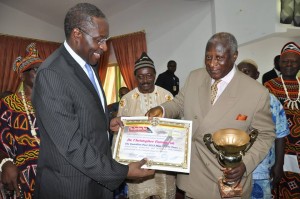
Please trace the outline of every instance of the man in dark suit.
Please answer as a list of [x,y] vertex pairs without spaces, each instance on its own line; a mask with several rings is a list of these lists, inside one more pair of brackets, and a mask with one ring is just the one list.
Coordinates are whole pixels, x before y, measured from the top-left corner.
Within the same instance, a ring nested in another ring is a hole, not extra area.
[[280,68],[279,63],[280,59],[280,55],[276,55],[278,56],[275,56],[274,61],[274,67],[273,69],[269,71],[264,74],[263,74],[262,79],[262,83],[264,86],[264,83],[274,78],[277,78],[280,74]]
[[[33,103],[36,108],[36,114],[41,137],[41,142],[36,181],[35,198],[48,199],[68,198],[73,199],[108,199],[113,197],[113,191],[127,178],[142,178],[154,174],[154,171],[140,168],[146,161],[145,159],[124,166],[112,159],[110,146],[108,138],[108,128],[109,124],[107,107],[103,90],[101,86],[97,72],[92,66],[96,65],[102,53],[107,50],[106,42],[109,32],[109,26],[104,14],[94,5],[87,3],[80,3],[71,8],[66,15],[64,25],[66,40],[63,45],[46,60],[37,74],[33,95]],[[116,130],[121,124],[120,118],[116,118],[111,121],[110,126],[112,130]]]
[[179,79],[175,74],[177,63],[173,60],[171,60],[168,62],[167,69],[168,70],[160,74],[159,75],[155,83],[155,85],[159,86],[167,90],[173,94],[173,96],[177,95],[179,91]]

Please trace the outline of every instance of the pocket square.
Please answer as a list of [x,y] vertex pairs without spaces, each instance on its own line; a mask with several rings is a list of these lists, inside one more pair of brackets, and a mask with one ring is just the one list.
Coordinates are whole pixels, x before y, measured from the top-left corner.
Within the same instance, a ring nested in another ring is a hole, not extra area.
[[244,121],[248,118],[247,117],[246,115],[238,114],[238,117],[237,115],[236,120],[240,120]]

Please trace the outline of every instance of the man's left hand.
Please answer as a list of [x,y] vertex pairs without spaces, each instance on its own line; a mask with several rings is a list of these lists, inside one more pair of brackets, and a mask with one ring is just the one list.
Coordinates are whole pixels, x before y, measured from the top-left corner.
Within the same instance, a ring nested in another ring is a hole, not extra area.
[[110,130],[116,132],[120,129],[119,128],[124,126],[122,120],[121,122],[121,117],[116,117],[112,119],[110,123]]

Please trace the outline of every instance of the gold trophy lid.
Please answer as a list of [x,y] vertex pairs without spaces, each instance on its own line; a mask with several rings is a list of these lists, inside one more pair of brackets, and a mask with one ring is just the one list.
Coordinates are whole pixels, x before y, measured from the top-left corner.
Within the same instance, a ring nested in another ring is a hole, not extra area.
[[238,129],[228,128],[227,129],[223,129],[219,130],[212,135],[212,139],[215,146],[217,148],[223,151],[230,153],[237,153],[244,150],[247,146],[250,140],[250,138],[248,134],[244,131]]

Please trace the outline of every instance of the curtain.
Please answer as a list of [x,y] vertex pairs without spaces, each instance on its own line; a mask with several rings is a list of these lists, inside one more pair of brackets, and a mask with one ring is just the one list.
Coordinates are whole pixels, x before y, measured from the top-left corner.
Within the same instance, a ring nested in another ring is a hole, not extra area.
[[102,86],[104,86],[105,76],[106,78],[107,69],[109,61],[110,52],[111,46],[110,48],[111,44],[111,40],[107,40],[109,41],[106,41],[107,47],[107,51],[103,53],[100,57],[99,63],[98,68],[99,66],[99,71],[98,71]]
[[20,82],[19,78],[17,73],[13,71],[13,63],[18,56],[26,57],[26,51],[25,53],[26,48],[30,43],[35,42],[41,59],[45,59],[55,50],[61,45],[60,43],[45,41],[27,38],[7,35],[0,35],[0,92],[9,91],[16,92]]
[[137,85],[134,75],[134,69],[135,61],[141,56],[142,52],[147,52],[146,39],[145,32],[143,31],[139,31],[141,32],[137,32],[120,36],[114,37],[111,39],[113,48],[115,53],[116,59],[118,63],[120,70],[126,85],[129,89],[130,90],[134,89]]

